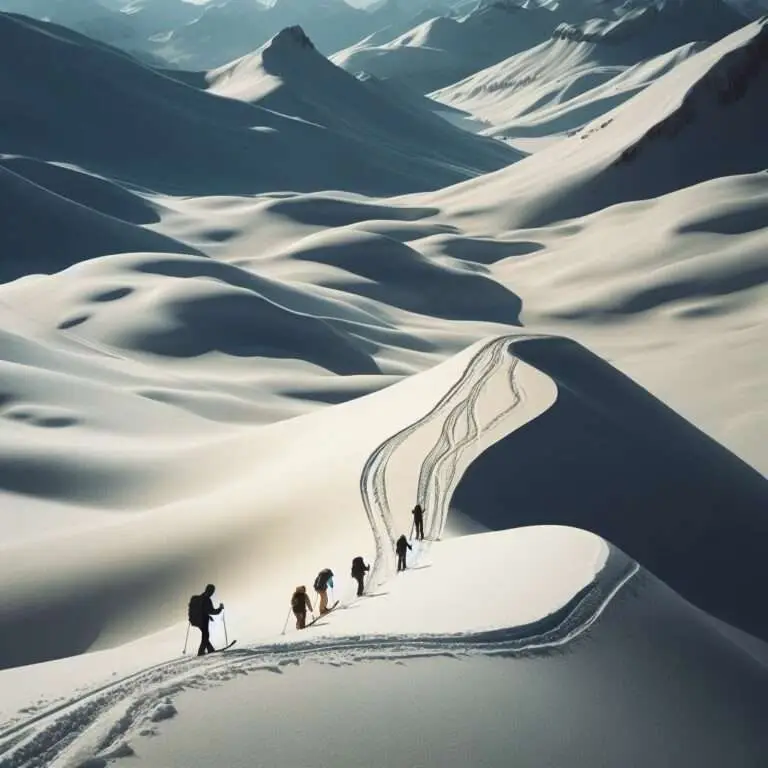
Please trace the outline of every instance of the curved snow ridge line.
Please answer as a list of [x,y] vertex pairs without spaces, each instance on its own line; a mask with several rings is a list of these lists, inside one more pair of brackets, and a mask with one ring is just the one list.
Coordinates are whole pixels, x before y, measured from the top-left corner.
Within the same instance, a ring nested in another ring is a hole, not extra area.
[[[489,356],[465,400],[459,402],[445,420],[441,434],[422,465],[419,478],[418,498],[422,500],[425,508],[431,510],[429,530],[429,538],[436,539],[441,535],[444,525],[445,509],[448,499],[448,493],[441,494],[440,476],[439,471],[444,463],[452,457],[456,459],[460,444],[469,444],[478,436],[479,430],[475,408],[481,392],[489,378],[494,374],[503,359],[503,351],[508,344],[500,340],[487,348]],[[454,432],[459,416],[467,414],[467,430],[461,442],[454,440]],[[450,474],[451,478],[455,471],[455,464]]]
[[[458,411],[456,418],[465,410],[475,422],[474,407],[484,386],[505,359],[505,351],[514,342],[534,338],[547,338],[547,334],[527,334],[523,335],[506,335],[493,339],[475,353],[458,379],[427,414],[385,440],[372,452],[362,470],[360,480],[360,490],[363,503],[373,533],[376,550],[376,559],[369,578],[369,584],[380,584],[394,565],[394,555],[395,531],[386,490],[386,466],[393,453],[414,433],[440,416],[442,412],[451,407],[452,401],[469,385],[469,393],[454,406]],[[423,462],[419,482],[419,494],[425,494],[429,476],[438,456],[445,452],[443,435],[446,428],[445,423],[441,436]],[[431,515],[433,522],[429,537],[436,538],[441,533],[445,520],[445,513]],[[512,390],[515,396],[510,406],[501,413],[495,423],[520,402],[520,390],[513,385]],[[513,357],[514,362],[509,379],[514,380],[514,368],[518,361]],[[434,518],[438,519],[439,531],[435,531]],[[477,435],[464,440],[468,445]],[[448,494],[441,494],[447,501]]]
[[555,652],[588,632],[620,592],[640,571],[640,566],[612,547],[607,562],[599,574],[564,606],[551,614],[527,625],[477,632],[412,636],[347,636],[286,644],[259,645],[206,657],[174,660],[110,683],[30,719],[0,734],[0,768],[69,768],[112,758],[133,754],[125,740],[152,726],[154,713],[169,706],[170,697],[189,689],[210,687],[253,672],[282,673],[284,667],[309,662],[343,666],[365,661],[442,657],[493,656],[522,657]]
[[[448,444],[443,454],[439,456],[428,472],[435,478],[432,484],[435,500],[432,506],[435,511],[429,526],[429,539],[439,540],[447,520],[450,499],[460,478],[457,474],[459,463],[464,451],[470,448],[478,440],[482,433],[491,431],[524,400],[523,390],[517,385],[516,370],[520,360],[508,353],[506,345],[499,350],[501,353],[496,360],[495,370],[499,368],[504,361],[509,366],[507,381],[512,397],[506,407],[502,409],[486,424],[480,425],[477,409],[486,381],[481,382],[471,393],[468,403],[468,429],[462,439]],[[497,371],[493,370],[488,378]]]

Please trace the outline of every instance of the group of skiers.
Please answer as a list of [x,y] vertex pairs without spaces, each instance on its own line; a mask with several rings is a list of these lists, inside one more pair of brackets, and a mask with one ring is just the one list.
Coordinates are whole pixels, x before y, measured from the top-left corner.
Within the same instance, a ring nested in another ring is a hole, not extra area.
[[[199,656],[216,651],[210,642],[209,629],[209,622],[225,608],[222,602],[217,609],[213,607],[212,597],[216,587],[209,583],[202,594],[193,596],[189,601],[188,614],[189,624],[199,629],[201,633],[201,641],[198,651]],[[307,627],[307,613],[314,614],[314,609],[305,585],[296,586],[290,602],[292,612],[296,620],[296,629],[301,630]],[[333,590],[333,571],[329,568],[325,568],[318,573],[312,586],[319,597],[318,612],[320,617],[328,613],[337,605],[338,601],[328,608],[328,589]],[[353,559],[351,567],[351,575],[357,583],[357,597],[363,596],[365,575],[370,571],[370,566],[365,563],[363,557],[358,556]],[[413,549],[404,533],[398,539],[395,546],[398,573],[407,569],[407,551]],[[413,527],[416,540],[424,540],[423,520],[424,512],[420,504],[416,504],[412,512],[414,520]]]

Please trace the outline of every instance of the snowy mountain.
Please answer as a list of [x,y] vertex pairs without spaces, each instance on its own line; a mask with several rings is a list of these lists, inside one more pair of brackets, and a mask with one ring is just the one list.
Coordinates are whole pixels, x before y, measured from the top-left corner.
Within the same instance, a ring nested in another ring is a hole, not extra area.
[[24,14],[36,19],[55,23],[115,46],[147,62],[161,66],[195,70],[215,68],[253,51],[287,27],[302,25],[322,53],[330,54],[380,30],[398,27],[405,31],[413,27],[418,19],[431,17],[447,11],[453,4],[448,0],[412,0],[408,3],[392,0],[364,9],[354,7],[342,0],[330,0],[307,2],[292,0],[264,3],[259,0],[216,0],[204,3],[195,3],[184,0],[29,0],[0,0],[0,12]]
[[528,150],[537,145],[527,140],[558,136],[576,131],[605,112],[639,92],[693,53],[739,29],[744,24],[738,15],[718,0],[695,10],[683,4],[641,8],[610,20],[595,19],[580,25],[560,24],[549,40],[432,94],[433,98],[492,125],[484,133],[518,140],[518,145]]
[[414,23],[413,19],[430,10],[434,13],[447,4],[414,0],[408,3],[391,0],[373,9],[356,9],[342,0],[328,0],[309,2],[298,0],[279,0],[271,4],[263,4],[249,0],[223,0],[204,5],[202,14],[192,22],[172,28],[164,38],[158,38],[151,47],[152,52],[177,66],[187,69],[211,69],[251,52],[279,33],[284,27],[301,26],[321,52],[329,54],[354,43],[379,29],[398,24],[410,28]]
[[[763,766],[768,760],[768,620],[759,594],[768,543],[766,302],[768,298],[768,159],[765,136],[768,18],[742,25],[722,4],[545,2],[453,5],[405,30],[399,20],[423,6],[391,2],[351,14],[386,15],[356,50],[382,62],[382,73],[352,74],[329,61],[295,22],[204,71],[158,69],[62,26],[0,13],[0,491],[0,580],[0,768],[143,766],[449,766]],[[224,0],[192,12],[221,19],[220,38],[198,52],[224,51],[228,25],[241,25],[239,41],[258,38],[240,14],[307,12],[299,0],[265,10]],[[213,584],[212,655],[195,655],[205,635],[188,623],[188,599]],[[316,622],[299,631],[290,598],[304,584]],[[488,120],[505,141],[460,130],[441,116]],[[150,11],[144,0],[108,0],[107,12],[130,18]],[[320,616],[314,576],[331,567],[330,612]],[[170,0],[135,24],[182,18]],[[349,569],[355,556],[369,563],[361,595]],[[337,2],[315,4],[314,19],[349,13]],[[416,536],[415,502],[424,506],[424,539]],[[403,572],[394,553],[402,535],[409,546]],[[460,73],[431,97],[423,87]]]
[[[450,211],[477,210],[478,190],[483,188],[482,199],[504,201],[487,209],[488,223],[493,231],[539,226],[582,215],[625,201],[648,199],[716,177],[762,171],[768,163],[763,140],[763,102],[768,84],[763,54],[768,36],[768,23],[764,20],[747,26],[684,61],[626,103],[596,119],[572,137],[511,167],[466,186],[440,192],[436,199]],[[558,167],[559,186],[555,194],[544,182],[543,168]],[[721,135],[729,136],[727,144],[722,142]]]
[[[248,193],[270,190],[306,190],[332,187],[363,192],[391,193],[424,188],[425,180],[433,188],[503,166],[519,157],[514,151],[453,130],[436,120],[421,129],[421,143],[399,134],[387,103],[361,126],[348,125],[343,134],[304,119],[203,92],[161,74],[113,51],[74,34],[18,17],[1,16],[0,31],[4,43],[0,54],[8,63],[35,50],[35,64],[26,68],[22,77],[8,78],[1,86],[4,99],[14,110],[0,129],[6,152],[34,158],[43,152],[52,159],[155,191],[181,193]],[[295,77],[313,77],[316,64],[332,66],[291,33],[277,37],[268,50],[273,71],[287,70]],[[372,119],[391,126],[386,147],[372,151],[364,138]],[[425,156],[425,145],[432,130],[449,141],[445,149]],[[56,60],[59,86],[51,91],[46,62]],[[349,89],[358,84],[339,71],[339,80]],[[52,135],[47,127],[56,114],[58,130]],[[327,76],[319,87],[334,87]],[[359,85],[360,98],[369,96],[363,85]],[[366,104],[373,110],[377,107],[369,97]],[[92,93],[101,94],[98,103],[92,100]]]
[[357,143],[365,138],[376,146],[399,147],[402,154],[409,153],[413,164],[434,163],[435,169],[455,172],[461,169],[468,175],[499,168],[521,158],[511,150],[496,142],[473,137],[444,121],[427,108],[404,99],[371,78],[357,79],[332,64],[318,52],[300,27],[291,27],[283,31],[257,52],[209,73],[206,78],[207,92],[249,102],[276,113],[298,117],[310,123],[322,126]]
[[331,60],[349,72],[366,72],[380,78],[396,80],[421,93],[427,93],[457,81],[470,74],[528,48],[548,38],[559,21],[557,15],[545,9],[524,7],[499,2],[483,5],[463,17],[438,16],[427,21],[386,43],[376,44],[375,39],[362,41],[333,55]]

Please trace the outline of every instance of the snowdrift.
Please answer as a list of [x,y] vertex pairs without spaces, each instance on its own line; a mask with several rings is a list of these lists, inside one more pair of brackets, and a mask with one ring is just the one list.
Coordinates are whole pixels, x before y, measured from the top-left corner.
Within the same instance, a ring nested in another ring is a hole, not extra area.
[[[0,15],[0,64],[5,74],[0,83],[0,92],[8,110],[0,131],[5,153],[68,163],[96,174],[146,189],[173,194],[245,194],[281,190],[344,189],[381,195],[437,187],[476,174],[449,152],[438,160],[420,159],[402,136],[391,136],[393,147],[350,138],[350,131],[340,134],[306,120],[201,91],[143,65],[118,52],[65,29],[8,15]],[[500,167],[516,156],[486,143],[466,143],[467,137],[455,136],[456,144],[466,148],[464,160],[477,145],[481,168]],[[271,53],[291,59],[302,51],[290,35],[281,37]],[[433,138],[436,144],[449,132],[442,131]],[[17,61],[28,62],[19,73]],[[323,99],[321,88],[314,98]]]
[[457,487],[451,504],[488,528],[543,524],[568,525],[590,530],[612,542],[693,603],[733,625],[764,639],[768,638],[768,615],[753,598],[753,586],[767,579],[762,553],[768,545],[768,521],[764,512],[768,497],[768,481],[611,367],[573,342],[555,339],[516,342],[512,353],[553,378],[559,390],[555,405],[531,423],[492,446],[470,466]]
[[[0,280],[7,281],[32,274],[56,272],[80,261],[110,253],[134,251],[194,253],[195,249],[173,239],[138,226],[157,218],[156,212],[150,205],[107,181],[52,165],[26,160],[6,160],[0,161],[0,215],[7,225],[0,229],[0,250],[7,255],[0,263]],[[40,179],[38,184],[28,181],[29,177]],[[19,170],[26,178],[9,169]],[[123,219],[133,219],[135,224]]]
[[[507,231],[516,227],[536,227],[589,213],[620,202],[649,199],[712,178],[763,170],[768,162],[763,134],[764,104],[768,77],[765,52],[768,41],[768,26],[764,20],[749,25],[678,65],[633,99],[585,126],[578,134],[497,173],[440,192],[421,203],[436,204],[453,215],[473,216],[473,224],[489,231]],[[558,167],[557,191],[553,191],[548,170]]]

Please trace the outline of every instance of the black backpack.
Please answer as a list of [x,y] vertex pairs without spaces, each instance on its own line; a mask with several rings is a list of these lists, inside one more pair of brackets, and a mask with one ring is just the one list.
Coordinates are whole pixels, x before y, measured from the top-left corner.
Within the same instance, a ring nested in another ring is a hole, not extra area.
[[293,595],[291,601],[292,610],[295,612],[306,612],[306,593],[297,591]]
[[324,591],[327,587],[328,581],[334,575],[330,569],[324,569],[319,573],[314,582],[314,589],[319,592]]
[[194,595],[189,599],[188,610],[188,620],[191,625],[199,628],[204,626],[204,613],[203,609],[204,605],[204,595]]
[[352,562],[351,575],[354,576],[365,572],[365,568],[364,561],[363,557],[359,556],[354,558]]

